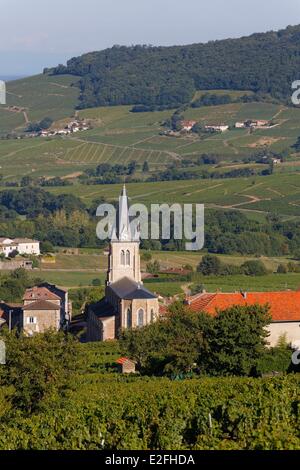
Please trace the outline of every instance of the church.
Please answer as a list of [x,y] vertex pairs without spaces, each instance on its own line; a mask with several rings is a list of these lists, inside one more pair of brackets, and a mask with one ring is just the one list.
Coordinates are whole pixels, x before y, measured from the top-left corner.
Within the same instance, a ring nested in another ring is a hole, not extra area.
[[141,276],[139,247],[140,243],[140,234],[138,229],[133,230],[130,225],[128,205],[128,199],[125,184],[120,198],[116,224],[113,228],[109,249],[108,267],[105,292],[105,296],[98,302],[89,306],[87,317],[87,341],[102,341],[116,339],[123,329],[142,327],[158,319],[159,315],[159,305],[157,296],[144,287]]

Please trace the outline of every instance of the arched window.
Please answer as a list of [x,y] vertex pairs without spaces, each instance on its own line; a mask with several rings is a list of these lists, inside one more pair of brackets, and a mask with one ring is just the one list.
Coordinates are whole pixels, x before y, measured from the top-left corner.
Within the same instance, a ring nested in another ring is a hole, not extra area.
[[131,328],[132,326],[132,314],[131,309],[128,309],[127,311],[126,320],[126,324],[127,328]]
[[126,252],[126,265],[127,265],[129,266],[131,261],[131,257],[130,252],[128,249]]
[[155,320],[155,313],[153,309],[151,309],[151,322],[154,322]]
[[125,263],[125,252],[123,249],[120,254],[121,261],[121,265],[123,265],[124,267]]
[[138,311],[137,326],[139,327],[143,327],[144,325],[144,311],[143,309],[139,309]]

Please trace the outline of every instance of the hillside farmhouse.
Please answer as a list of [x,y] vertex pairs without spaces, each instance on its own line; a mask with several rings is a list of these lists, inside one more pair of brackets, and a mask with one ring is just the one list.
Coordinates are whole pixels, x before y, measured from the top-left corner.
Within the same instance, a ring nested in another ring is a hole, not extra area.
[[183,120],[181,121],[180,122],[181,130],[188,132],[190,132],[192,129],[197,123],[197,121],[193,120]]
[[206,125],[205,128],[207,131],[224,132],[228,130],[229,129],[229,125]]
[[16,252],[22,255],[24,254],[31,255],[40,255],[40,241],[23,238],[9,239],[11,238],[0,238],[0,254],[3,253],[5,257],[9,257],[11,253]]
[[220,292],[214,293],[203,293],[192,296],[186,298],[185,302],[192,311],[198,312],[203,311],[214,316],[218,310],[223,310],[234,306],[265,305],[269,305],[272,321],[268,327],[269,335],[267,339],[270,346],[275,346],[280,338],[285,335],[287,341],[295,348],[300,347],[300,291],[282,291],[280,292],[274,292],[224,293]]

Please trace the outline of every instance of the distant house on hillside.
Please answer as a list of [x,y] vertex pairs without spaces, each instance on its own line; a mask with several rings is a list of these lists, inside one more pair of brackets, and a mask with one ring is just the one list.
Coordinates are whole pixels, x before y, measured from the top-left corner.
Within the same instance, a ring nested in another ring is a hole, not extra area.
[[183,120],[179,122],[182,130],[187,132],[191,131],[193,127],[197,124],[197,121],[191,120]]
[[206,130],[211,131],[220,132],[224,132],[229,129],[229,125],[206,125],[205,128]]
[[236,122],[235,124],[235,128],[242,129],[240,128],[245,128],[246,126],[245,122]]
[[271,346],[275,346],[280,338],[285,334],[287,341],[296,347],[300,345],[300,291],[283,291],[279,292],[271,292],[227,293],[218,292],[216,293],[202,293],[192,296],[186,298],[185,302],[192,311],[198,312],[203,311],[214,316],[218,310],[223,310],[234,306],[264,305],[269,305],[272,321],[268,328],[270,335],[267,340]]
[[12,239],[8,238],[0,238],[0,254],[3,253],[7,257],[13,252],[17,252],[22,255],[22,254],[35,255],[40,255],[40,242],[36,240],[21,238]]

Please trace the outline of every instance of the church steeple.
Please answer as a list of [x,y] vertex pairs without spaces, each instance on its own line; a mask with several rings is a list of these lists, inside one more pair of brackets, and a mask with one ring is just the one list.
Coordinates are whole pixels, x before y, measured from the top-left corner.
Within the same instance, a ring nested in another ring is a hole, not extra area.
[[128,199],[126,191],[126,187],[124,183],[122,194],[121,192],[121,194],[119,198],[119,215],[117,236],[120,242],[121,241],[131,241],[132,237],[129,218],[128,205]]
[[140,232],[139,227],[136,227],[134,231],[132,229],[130,223],[129,215],[128,200],[126,188],[125,184],[124,184],[122,192],[119,198],[119,204],[117,212],[117,218],[116,225],[117,226],[113,227],[111,241],[124,241],[129,242],[127,241],[135,242],[140,241]]
[[132,229],[130,223],[128,201],[125,183],[122,192],[119,198],[119,205],[117,213],[117,218],[115,226],[113,227],[110,246],[109,265],[107,283],[109,284],[115,282],[121,278],[127,277],[137,282],[141,282],[139,247],[140,239],[140,232],[139,228]]

